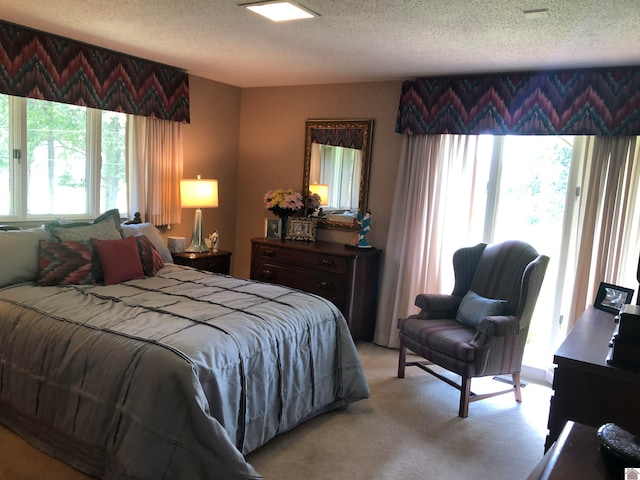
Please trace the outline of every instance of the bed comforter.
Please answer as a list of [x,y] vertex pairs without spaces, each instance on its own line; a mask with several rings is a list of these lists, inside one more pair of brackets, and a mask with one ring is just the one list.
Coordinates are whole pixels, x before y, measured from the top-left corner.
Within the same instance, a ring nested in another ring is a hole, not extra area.
[[275,436],[323,412],[370,396],[353,341],[341,313],[332,303],[316,296],[288,288],[203,272],[187,267],[167,264],[155,277],[109,286],[39,287],[25,283],[0,290],[0,420],[42,450],[95,477],[119,479],[150,479],[261,478],[243,457]]

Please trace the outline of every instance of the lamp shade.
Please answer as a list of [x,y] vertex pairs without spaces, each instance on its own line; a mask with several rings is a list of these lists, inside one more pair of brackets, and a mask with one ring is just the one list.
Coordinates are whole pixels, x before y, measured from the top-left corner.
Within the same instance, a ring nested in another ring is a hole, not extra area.
[[327,184],[310,184],[309,187],[309,191],[313,194],[318,194],[320,198],[320,205],[323,206],[329,205],[328,204],[329,188]]
[[214,208],[218,207],[218,181],[215,179],[200,179],[198,175],[198,179],[184,179],[180,181],[181,206],[184,208]]

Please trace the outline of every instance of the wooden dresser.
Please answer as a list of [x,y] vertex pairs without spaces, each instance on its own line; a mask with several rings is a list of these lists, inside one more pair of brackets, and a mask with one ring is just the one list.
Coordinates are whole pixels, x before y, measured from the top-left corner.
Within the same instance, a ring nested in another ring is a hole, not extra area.
[[252,241],[251,270],[251,279],[288,286],[319,295],[332,301],[344,315],[354,339],[372,340],[375,328],[379,272],[380,249],[351,249],[342,244],[321,241],[313,242],[303,242],[272,240],[255,237]]
[[640,403],[640,371],[617,367],[607,364],[611,351],[610,342],[617,325],[612,314],[590,307],[582,315],[554,356],[555,369],[553,385],[554,392],[551,401],[548,425],[549,430],[545,445],[545,451],[549,449],[560,434],[565,424],[569,420],[593,427],[598,427],[606,423],[612,422],[636,435],[640,434],[640,415],[638,411]]

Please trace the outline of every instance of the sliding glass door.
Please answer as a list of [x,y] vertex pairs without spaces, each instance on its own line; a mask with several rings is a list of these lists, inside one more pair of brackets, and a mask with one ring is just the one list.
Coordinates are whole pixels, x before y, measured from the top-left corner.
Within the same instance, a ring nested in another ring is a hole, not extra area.
[[556,336],[562,323],[562,313],[558,311],[558,304],[564,294],[558,275],[561,255],[566,254],[568,237],[563,234],[565,211],[574,138],[557,136],[503,136],[492,139],[492,159],[485,219],[484,241],[497,242],[517,238],[528,242],[541,253],[551,257],[532,321],[524,358],[525,365],[544,371],[549,366]]

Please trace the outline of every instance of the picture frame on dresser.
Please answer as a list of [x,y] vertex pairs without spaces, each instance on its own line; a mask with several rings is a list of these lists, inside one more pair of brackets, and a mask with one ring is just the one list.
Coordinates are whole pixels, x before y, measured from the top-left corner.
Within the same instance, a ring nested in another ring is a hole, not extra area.
[[281,234],[282,222],[280,218],[265,218],[265,222],[264,227],[265,228],[264,237],[267,239],[281,239]]
[[287,225],[286,239],[289,240],[315,242],[316,236],[316,223],[314,220],[307,218],[290,218]]
[[601,282],[598,290],[594,304],[594,308],[611,313],[618,314],[624,304],[630,304],[635,290],[611,284],[605,282]]

